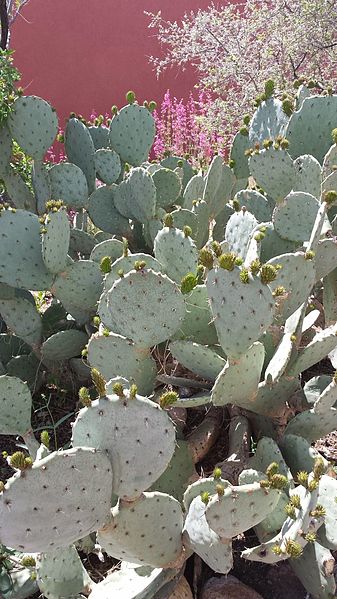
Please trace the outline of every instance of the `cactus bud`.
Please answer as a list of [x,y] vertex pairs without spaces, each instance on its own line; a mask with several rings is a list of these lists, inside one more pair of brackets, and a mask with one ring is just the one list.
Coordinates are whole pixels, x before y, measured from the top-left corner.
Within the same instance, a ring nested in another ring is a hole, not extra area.
[[288,517],[289,517],[295,520],[296,518],[296,512],[295,508],[292,504],[291,502],[287,504],[286,504],[284,509]]
[[212,249],[215,255],[218,257],[222,254],[222,251],[220,243],[217,241],[212,241],[211,246]]
[[104,397],[106,393],[106,382],[102,375],[101,374],[96,368],[92,368],[91,371],[91,377],[93,382],[100,397]]
[[250,116],[251,115],[248,114],[244,115],[243,120],[244,125],[248,126],[250,123]]
[[310,492],[311,492],[317,489],[319,485],[319,481],[314,479],[308,482],[308,487],[307,487]]
[[241,282],[245,284],[249,284],[250,280],[249,276],[249,272],[248,269],[244,268],[242,268],[239,275]]
[[224,494],[224,490],[225,490],[223,485],[219,484],[217,484],[216,487],[216,491],[219,497],[223,496]]
[[267,284],[275,280],[277,276],[277,268],[270,264],[263,264],[261,267],[260,279],[263,284]]
[[285,150],[289,148],[289,143],[288,139],[284,138],[282,138],[281,142],[280,140],[280,145],[281,149]]
[[111,272],[112,262],[112,260],[110,256],[106,256],[102,258],[100,262],[100,269],[103,274],[107,274]]
[[272,292],[273,297],[279,297],[285,294],[286,292],[285,288],[283,286],[279,286]]
[[198,283],[197,277],[192,273],[188,273],[181,281],[181,291],[183,294],[187,294],[191,292]]
[[314,532],[309,532],[304,536],[305,540],[309,543],[313,543],[315,542],[317,538],[317,534]]
[[230,159],[228,165],[229,163],[229,167],[231,168],[234,168],[235,164],[235,161],[232,159]]
[[107,337],[111,334],[110,333],[109,329],[105,327],[103,330],[102,335],[103,333],[103,336]]
[[213,470],[213,477],[216,479],[220,479],[222,475],[222,471],[221,468],[217,467]]
[[221,255],[218,260],[219,260],[219,267],[229,271],[233,271],[234,270],[235,262],[237,257],[235,253],[233,252],[229,252],[231,253],[226,253]]
[[32,458],[25,456],[24,452],[18,451],[17,450],[9,459],[9,464],[14,468],[20,470],[25,470],[32,467],[33,462]]
[[238,212],[242,209],[241,208],[239,201],[237,199],[233,199],[232,202],[233,209],[237,212]]
[[306,488],[307,488],[308,484],[308,473],[305,471],[299,471],[297,474],[297,480],[299,483],[300,484]]
[[157,103],[156,102],[152,100],[153,101],[150,101],[148,105],[148,109],[151,113],[155,111],[157,107]]
[[90,407],[92,403],[89,392],[88,388],[84,387],[81,387],[79,390],[78,394],[79,396],[79,400],[82,405],[86,407]]
[[167,391],[160,396],[159,403],[161,408],[165,408],[170,406],[177,402],[179,400],[179,396],[177,392],[171,391]]
[[128,240],[127,239],[123,237],[122,239],[123,245],[123,257],[127,257],[129,252],[128,244]]
[[310,250],[306,252],[304,257],[305,257],[306,260],[310,260],[314,258],[315,256],[315,252],[314,252]]
[[248,137],[249,133],[249,131],[247,127],[246,126],[239,128],[239,133],[244,136],[247,137]]
[[275,93],[275,84],[274,80],[270,79],[269,79],[265,82],[264,89],[265,90],[264,92],[266,97],[269,98]]
[[183,160],[178,160],[177,162],[177,166],[180,168],[184,167],[183,166]]
[[197,267],[197,284],[203,284],[205,271],[205,267],[203,265],[199,264]]
[[93,317],[93,325],[98,328],[100,324],[101,321],[99,315],[98,317],[97,315]]
[[303,551],[303,549],[299,543],[288,538],[285,544],[285,550],[288,555],[292,558],[294,559],[298,558],[302,555]]
[[269,149],[273,144],[273,140],[271,139],[265,139],[264,141],[263,139],[263,144],[262,144],[264,149]]
[[137,394],[138,389],[136,384],[132,384],[130,387],[129,397],[131,400],[135,399],[135,398]]
[[287,477],[281,474],[274,474],[270,479],[270,484],[271,488],[278,489],[283,489],[287,487],[289,483]]
[[273,546],[272,549],[271,549],[274,554],[279,556],[283,554],[283,552],[280,546],[276,544],[276,545]]
[[136,98],[136,96],[134,92],[132,91],[128,91],[126,94],[126,100],[128,103],[129,104],[133,104],[135,102]]
[[259,259],[255,259],[257,260],[252,261],[249,268],[250,268],[250,270],[253,275],[257,275],[259,272],[261,268],[261,263]]
[[270,481],[268,480],[260,480],[259,483],[261,488],[270,488]]
[[279,464],[275,463],[277,462],[273,462],[267,467],[266,472],[266,474],[269,480],[270,480],[272,476],[279,473]]
[[320,518],[325,516],[326,515],[326,511],[324,507],[320,504],[317,504],[315,508],[315,509],[310,512],[310,516],[314,517],[315,518]]
[[145,270],[143,269],[146,267],[146,263],[143,259],[142,261],[138,260],[134,262],[134,269],[137,271]]
[[114,117],[118,112],[118,107],[115,105],[114,104],[111,108],[111,112]]
[[334,128],[331,133],[332,139],[335,144],[337,144],[337,128]]
[[183,228],[183,232],[185,236],[186,237],[190,237],[192,234],[192,230],[190,226],[186,225]]
[[300,509],[301,507],[300,496],[298,495],[292,495],[291,499],[290,497],[290,503],[295,507],[293,508]]
[[5,483],[4,485],[3,481],[0,480],[0,492],[3,492],[5,488]]
[[117,273],[120,278],[123,278],[124,276],[124,271],[123,269],[119,269],[117,272]]
[[212,252],[207,248],[205,247],[199,250],[199,263],[209,269],[209,270],[213,268],[213,264],[214,258]]
[[21,565],[25,567],[34,567],[36,564],[36,562],[33,556],[27,556],[29,555],[25,556],[21,559]]
[[113,385],[112,389],[114,394],[121,398],[124,398],[124,388],[122,384],[122,383],[117,382]]
[[200,496],[202,501],[206,506],[208,504],[210,499],[210,495],[209,492],[205,491],[206,492],[202,492]]
[[292,114],[294,110],[293,102],[292,102],[290,98],[288,98],[283,100],[282,105],[283,112],[288,116],[290,117]]
[[323,197],[323,201],[330,205],[336,201],[337,199],[337,193],[335,190],[331,190],[326,192],[325,192]]
[[238,256],[235,260],[235,264],[236,266],[240,266],[242,265],[244,261],[243,262],[243,258],[239,257]]
[[320,457],[319,457],[315,459],[314,464],[313,472],[314,476],[314,479],[319,480],[320,480],[321,476],[325,473],[326,469],[323,459]]
[[174,226],[173,222],[173,218],[171,214],[169,213],[168,213],[164,216],[163,220],[164,226],[170,228],[172,228]]
[[50,436],[47,430],[45,430],[41,432],[40,439],[42,444],[46,446],[45,447],[49,449],[50,443]]

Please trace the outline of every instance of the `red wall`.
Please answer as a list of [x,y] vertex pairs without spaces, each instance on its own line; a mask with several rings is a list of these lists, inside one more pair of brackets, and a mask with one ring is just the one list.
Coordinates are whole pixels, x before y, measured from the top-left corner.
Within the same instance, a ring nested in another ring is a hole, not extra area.
[[182,17],[185,12],[207,7],[212,0],[30,0],[16,20],[12,28],[11,47],[16,50],[15,61],[22,74],[22,84],[26,94],[34,94],[46,98],[55,106],[61,121],[72,111],[88,116],[93,108],[100,112],[109,111],[112,104],[123,105],[126,90],[133,89],[141,101],[146,98],[160,100],[168,87],[176,97],[187,97],[197,80],[192,68],[179,72],[175,67],[158,80],[147,60],[148,55],[158,55],[160,49],[153,30],[147,28],[149,18],[144,14],[144,10],[155,12],[162,11],[163,18],[174,20]]

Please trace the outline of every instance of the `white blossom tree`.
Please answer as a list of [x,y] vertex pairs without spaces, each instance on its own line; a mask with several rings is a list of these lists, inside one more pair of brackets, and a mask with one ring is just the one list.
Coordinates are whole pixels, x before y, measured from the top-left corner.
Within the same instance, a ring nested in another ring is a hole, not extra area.
[[18,15],[21,9],[29,0],[0,0],[0,47],[3,51],[7,48],[9,40],[10,32],[10,28],[12,24]]
[[196,68],[199,81],[198,86],[214,93],[215,101],[208,111],[204,124],[213,131],[221,129],[226,136],[233,132],[244,112],[251,111],[253,98],[263,91],[264,82],[272,77],[280,93],[289,92],[293,87],[294,80],[302,77],[315,79],[321,87],[332,84],[337,72],[337,0],[248,0],[244,3],[229,4],[219,8],[213,4],[207,9],[186,14],[180,23],[165,21],[159,13],[147,13],[150,17],[149,27],[154,29],[164,51],[164,57],[150,57],[158,76],[167,68],[175,65],[183,69],[189,64]]

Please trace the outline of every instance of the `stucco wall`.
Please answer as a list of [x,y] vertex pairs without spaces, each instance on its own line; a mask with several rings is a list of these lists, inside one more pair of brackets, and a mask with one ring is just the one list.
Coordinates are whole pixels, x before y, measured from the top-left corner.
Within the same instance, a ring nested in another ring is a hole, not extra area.
[[157,55],[160,50],[153,31],[147,28],[148,18],[144,14],[144,10],[156,12],[161,9],[163,18],[178,19],[187,11],[205,8],[210,4],[209,0],[30,0],[14,23],[11,39],[11,47],[16,50],[16,64],[23,74],[22,84],[26,93],[39,95],[51,101],[62,120],[72,111],[88,116],[92,107],[101,112],[110,109],[111,105],[124,103],[124,93],[131,88],[136,92],[141,101],[145,98],[159,100],[168,87],[179,97],[187,96],[195,82],[195,74],[192,68],[180,73],[173,69],[158,81],[146,57],[152,54]]

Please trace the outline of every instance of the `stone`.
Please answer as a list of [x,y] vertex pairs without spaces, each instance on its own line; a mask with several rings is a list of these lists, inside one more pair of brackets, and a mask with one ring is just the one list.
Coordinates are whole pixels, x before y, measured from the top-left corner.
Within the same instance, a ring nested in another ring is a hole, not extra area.
[[224,599],[263,599],[262,596],[251,588],[241,582],[233,576],[229,575],[230,576],[213,577],[209,579],[203,588],[201,595],[201,599]]

